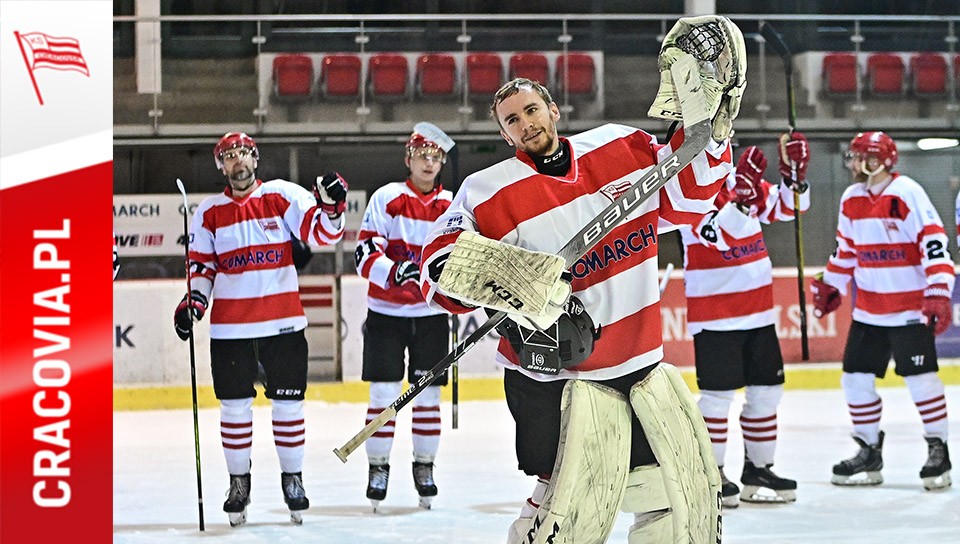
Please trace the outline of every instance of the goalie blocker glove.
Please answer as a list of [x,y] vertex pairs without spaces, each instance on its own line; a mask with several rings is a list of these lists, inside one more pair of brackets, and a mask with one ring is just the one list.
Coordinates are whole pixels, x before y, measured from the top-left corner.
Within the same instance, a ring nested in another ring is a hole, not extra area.
[[348,183],[336,172],[332,172],[316,178],[313,192],[318,204],[323,212],[334,218],[338,217],[345,211]]
[[[191,333],[194,320],[199,321],[203,316],[207,307],[208,301],[206,297],[199,291],[193,289],[189,297],[185,295],[177,307],[174,316],[175,331],[180,339],[186,341],[189,337]],[[192,310],[193,317],[189,316]]]
[[[499,334],[507,339],[519,359],[520,366],[527,370],[544,374],[557,374],[560,370],[575,366],[585,361],[592,353],[595,343],[600,337],[602,327],[596,327],[581,301],[575,296],[570,296],[562,314],[556,322],[542,331],[523,327],[511,319],[504,320],[496,329]],[[492,315],[492,310],[486,309],[487,313]]]

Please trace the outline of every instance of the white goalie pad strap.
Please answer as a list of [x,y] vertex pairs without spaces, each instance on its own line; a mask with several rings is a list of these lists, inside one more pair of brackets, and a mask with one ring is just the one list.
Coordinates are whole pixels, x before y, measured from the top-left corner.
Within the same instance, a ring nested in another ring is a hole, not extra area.
[[559,448],[551,480],[539,509],[528,532],[522,536],[518,544],[577,543],[602,543],[607,541],[618,515],[628,476],[631,438],[631,416],[629,404],[622,393],[592,382],[572,380],[565,386],[561,401],[561,423]]
[[559,279],[565,267],[563,259],[556,255],[528,250],[484,237],[466,230],[458,237],[453,249],[443,268],[438,284],[439,290],[444,294],[472,304],[531,317],[541,317],[549,313],[558,317],[569,294],[569,284]]
[[[721,479],[704,420],[693,397],[676,368],[661,362],[649,375],[631,388],[630,399],[634,412],[640,421],[652,449],[658,460],[666,494],[669,500],[673,539],[674,543],[714,544],[720,541]],[[632,496],[625,504],[645,512],[654,512],[643,507],[643,497]],[[635,526],[633,530],[643,529]]]
[[746,82],[746,54],[743,36],[739,29],[730,19],[720,16],[711,15],[698,17],[680,18],[665,38],[659,55],[660,83],[658,93],[648,113],[652,117],[674,120],[682,119],[680,103],[669,69],[674,62],[685,54],[693,55],[698,62],[702,86],[713,119],[721,108],[721,102],[725,94],[730,97],[723,106],[723,113],[732,122],[739,110],[740,97]]

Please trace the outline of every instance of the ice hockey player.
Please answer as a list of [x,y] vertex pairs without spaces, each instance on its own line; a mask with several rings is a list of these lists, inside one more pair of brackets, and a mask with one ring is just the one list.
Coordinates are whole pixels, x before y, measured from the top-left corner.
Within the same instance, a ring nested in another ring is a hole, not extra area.
[[939,490],[950,486],[950,463],[947,445],[948,423],[943,381],[939,378],[934,336],[945,331],[952,321],[951,296],[955,281],[954,266],[947,249],[948,237],[938,214],[922,187],[914,180],[892,170],[899,156],[893,139],[883,132],[858,133],[850,143],[846,164],[854,181],[841,198],[836,247],[821,278],[815,279],[812,286],[815,313],[819,318],[837,309],[851,279],[857,284],[857,296],[843,358],[842,386],[853,425],[853,438],[859,447],[857,454],[833,466],[832,483],[839,485],[876,485],[884,482],[881,474],[884,432],[880,430],[882,400],[875,388],[875,379],[884,377],[892,354],[896,374],[903,377],[923,423],[929,457],[919,473],[926,490]]
[[[405,145],[404,161],[408,169],[407,180],[385,184],[373,193],[365,211],[356,247],[356,266],[358,274],[369,280],[362,369],[362,380],[370,382],[367,424],[401,395],[404,372],[404,354],[408,354],[407,379],[412,384],[448,353],[449,317],[445,312],[428,307],[419,288],[421,249],[429,227],[450,205],[452,193],[442,187],[438,178],[454,142],[435,125],[419,122]],[[413,479],[422,507],[429,508],[437,491],[433,471],[441,433],[440,388],[447,383],[445,373],[413,400],[412,432],[413,438]],[[365,443],[369,465],[367,495],[375,510],[386,494],[390,470],[389,460],[395,432],[395,420],[391,420]]]
[[[794,194],[799,193],[801,214],[809,207],[810,197],[805,175],[809,159],[809,147],[804,135],[796,133],[781,136],[779,148],[779,172],[783,181],[775,185],[762,178],[768,161],[759,147],[750,146],[740,156],[735,171],[717,196],[716,207],[733,207],[749,217],[749,227],[742,238],[728,242],[731,248],[723,252],[702,243],[697,233],[688,228],[681,229],[684,246],[684,277],[689,331],[694,339],[696,373],[700,395],[698,406],[703,414],[721,472],[724,507],[736,507],[741,499],[747,502],[792,502],[796,500],[796,482],[772,473],[777,436],[777,409],[783,393],[784,369],[775,323],[771,265],[760,224],[794,220]],[[742,495],[736,484],[728,480],[723,471],[728,431],[729,410],[736,390],[745,386],[745,401],[739,417],[745,449],[745,459],[740,481],[744,488]]]
[[175,331],[182,340],[189,339],[194,321],[203,318],[210,300],[211,369],[216,397],[220,400],[220,435],[231,483],[223,508],[233,526],[244,523],[250,498],[254,387],[260,364],[266,376],[265,395],[271,400],[273,434],[281,471],[280,483],[293,523],[302,523],[302,511],[309,507],[302,481],[305,436],[304,401],[307,377],[307,344],[304,334],[307,321],[301,305],[291,246],[291,233],[315,246],[335,244],[343,235],[346,184],[337,173],[317,178],[313,193],[296,184],[285,180],[260,181],[255,174],[259,156],[256,142],[246,134],[234,132],[223,135],[214,148],[215,163],[227,179],[226,191],[203,200],[195,211],[190,230],[189,270],[192,290],[177,306],[174,318]]
[[[516,424],[516,451],[520,469],[538,481],[509,532],[508,543],[605,542],[620,508],[635,515],[628,542],[718,542],[720,477],[699,409],[676,369],[663,363],[657,270],[657,232],[688,224],[723,249],[727,233],[718,231],[714,197],[732,168],[728,137],[739,107],[746,67],[741,33],[728,19],[713,16],[681,20],[666,37],[661,56],[661,88],[650,114],[680,117],[676,81],[686,94],[711,88],[704,111],[713,122],[711,143],[663,189],[619,218],[616,210],[603,217],[613,229],[569,268],[556,253],[635,182],[657,167],[685,141],[681,130],[665,144],[639,129],[609,124],[564,139],[556,134],[560,111],[545,87],[527,79],[510,80],[495,95],[491,109],[506,142],[516,148],[516,156],[468,176],[447,212],[434,223],[423,250],[422,288],[428,303],[458,314],[477,306],[508,312],[501,325],[497,361],[506,368],[503,380],[507,403]],[[680,43],[695,44],[713,60],[697,64]],[[734,208],[721,213],[736,214],[744,226],[748,218]],[[672,72],[693,64],[693,69],[673,79]]]

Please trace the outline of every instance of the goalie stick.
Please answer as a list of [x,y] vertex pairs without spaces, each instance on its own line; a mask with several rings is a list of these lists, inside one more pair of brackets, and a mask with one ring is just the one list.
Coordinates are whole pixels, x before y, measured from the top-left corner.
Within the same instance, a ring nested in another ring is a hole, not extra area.
[[[199,530],[204,532],[204,519],[202,493],[202,487],[199,434],[195,355],[193,327],[191,326],[188,338],[189,346],[192,393],[193,420],[195,444],[195,457],[197,480],[198,505],[199,513]],[[183,196],[184,204],[183,214],[184,220],[185,269],[186,273],[187,297],[191,297],[190,263],[189,252],[190,240],[188,224],[189,206],[185,189],[179,177],[176,181],[179,190]],[[193,322],[193,311],[188,308],[188,314]]]
[[[802,360],[806,361],[810,359],[809,351],[808,332],[806,308],[802,224],[799,193],[794,192],[794,226],[798,279],[799,312],[801,333]],[[770,25],[764,21],[760,21],[761,36],[768,41],[783,61],[786,80],[788,115],[788,120],[790,135],[796,131],[796,106],[792,80],[792,74],[793,70],[791,53],[781,35]],[[797,175],[795,164],[792,164],[792,180],[795,184]]]
[[[610,232],[632,212],[660,190],[665,184],[693,161],[695,157],[706,149],[712,135],[711,114],[701,84],[697,61],[691,54],[684,54],[669,68],[681,102],[685,128],[685,138],[680,147],[660,163],[653,166],[629,187],[624,193],[608,206],[561,248],[558,255],[564,259],[567,269],[571,266],[596,243]],[[488,333],[508,317],[506,312],[499,311],[486,321],[431,369],[424,374],[395,401],[342,446],[333,450],[339,459],[345,463],[349,455],[396,415],[400,410],[483,338]]]

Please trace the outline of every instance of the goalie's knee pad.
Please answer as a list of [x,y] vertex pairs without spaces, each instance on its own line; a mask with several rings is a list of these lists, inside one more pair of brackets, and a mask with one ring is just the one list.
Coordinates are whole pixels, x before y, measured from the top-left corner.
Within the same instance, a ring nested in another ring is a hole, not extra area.
[[[648,533],[653,534],[672,535],[673,539],[651,541],[703,544],[720,542],[721,479],[703,418],[692,395],[674,366],[661,363],[642,380],[631,388],[630,401],[659,463],[657,470],[641,467],[632,472],[624,507],[637,514],[637,522],[631,530],[640,538]],[[665,527],[663,519],[669,519],[672,528]],[[662,489],[657,488],[657,482],[661,482]],[[668,512],[663,516],[658,514],[664,511]]]
[[519,543],[530,544],[559,542],[584,543],[606,543],[618,515],[628,476],[631,438],[631,416],[629,406],[623,394],[610,388],[591,382],[572,380],[565,386],[561,401],[561,419],[559,447],[552,477],[536,515],[530,523],[527,532],[511,536]]

